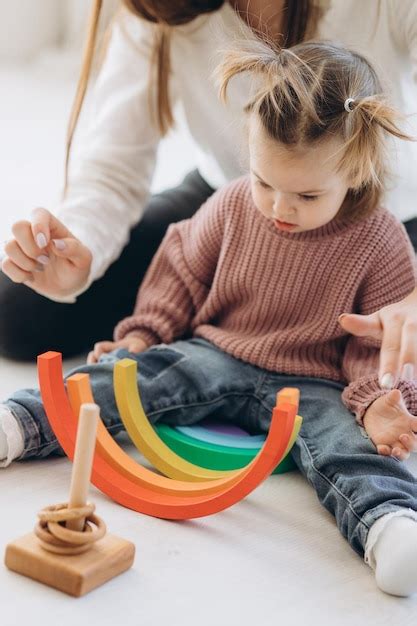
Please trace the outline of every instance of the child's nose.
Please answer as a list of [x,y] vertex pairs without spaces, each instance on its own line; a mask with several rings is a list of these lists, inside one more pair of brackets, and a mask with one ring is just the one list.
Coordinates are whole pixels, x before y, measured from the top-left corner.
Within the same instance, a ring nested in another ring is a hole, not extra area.
[[288,202],[285,197],[281,193],[275,197],[273,205],[273,217],[280,220],[285,221],[285,217],[291,213],[291,208]]

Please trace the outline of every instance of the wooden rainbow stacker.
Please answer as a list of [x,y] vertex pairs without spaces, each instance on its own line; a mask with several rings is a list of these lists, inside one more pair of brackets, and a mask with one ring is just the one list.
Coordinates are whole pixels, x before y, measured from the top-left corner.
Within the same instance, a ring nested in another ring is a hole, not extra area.
[[134,543],[106,533],[106,527],[102,519],[94,514],[95,506],[87,503],[87,494],[91,474],[99,412],[99,408],[95,403],[82,404],[80,411],[69,500],[68,504],[60,504],[47,507],[38,514],[39,520],[32,532],[7,545],[5,556],[5,564],[9,569],[67,593],[73,596],[81,596],[130,568],[134,562],[135,548]]

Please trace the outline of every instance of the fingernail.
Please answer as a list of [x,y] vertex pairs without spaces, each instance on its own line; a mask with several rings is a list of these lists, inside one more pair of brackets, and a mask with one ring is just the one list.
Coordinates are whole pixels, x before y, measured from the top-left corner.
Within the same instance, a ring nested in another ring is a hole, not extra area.
[[402,378],[408,381],[412,380],[414,377],[414,365],[411,363],[406,363],[403,368],[402,373]]
[[57,249],[62,251],[63,250],[66,248],[66,243],[62,240],[57,239],[53,239],[53,242]]
[[338,319],[339,323],[343,318],[347,316],[347,314],[345,313],[340,315],[339,315]]
[[394,385],[394,378],[391,373],[387,373],[386,372],[380,381],[380,386],[387,389],[392,389]]
[[45,255],[41,255],[37,257],[37,261],[43,265],[48,265],[50,261],[48,257]]
[[47,241],[45,236],[43,233],[39,233],[36,237],[36,241],[39,248],[43,248],[47,246]]

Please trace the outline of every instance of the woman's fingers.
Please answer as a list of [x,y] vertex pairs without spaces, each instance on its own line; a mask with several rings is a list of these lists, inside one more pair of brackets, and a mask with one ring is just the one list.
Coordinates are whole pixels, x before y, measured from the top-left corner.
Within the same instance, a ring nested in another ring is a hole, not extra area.
[[56,234],[58,235],[48,239],[48,243],[44,248],[40,248],[38,242],[43,243],[42,237],[39,241],[39,232],[37,235],[33,233],[35,227],[30,222],[24,221],[17,222],[12,226],[12,231],[17,241],[26,255],[31,258],[35,259],[42,264],[48,265],[50,251],[60,258],[65,258],[69,260],[78,268],[83,269],[89,265],[91,261],[91,253],[80,241],[73,237],[65,227],[53,216],[48,211],[41,209],[37,209],[35,214],[42,215],[47,214],[48,220],[48,237]]
[[359,337],[368,336],[377,339],[382,339],[380,357],[379,378],[381,386],[392,389],[399,377],[409,379],[415,378],[417,374],[417,287],[413,292],[399,302],[394,303],[370,315],[343,314],[339,318],[339,322],[346,331]]
[[402,318],[398,315],[391,318],[389,325],[384,323],[384,334],[383,332],[380,354],[379,381],[381,386],[390,389],[394,386],[399,374],[398,370],[399,366],[401,348],[402,328]]
[[70,231],[66,227],[63,223],[58,220],[51,212],[43,208],[36,208],[31,213],[31,229],[33,237],[37,244],[41,249],[46,247],[52,238],[65,238],[71,235]]
[[4,250],[6,254],[13,263],[22,270],[26,272],[43,271],[44,267],[44,264],[27,256],[20,246],[18,242],[14,239],[7,242],[4,247]]
[[417,315],[415,320],[410,320],[405,322],[402,327],[400,356],[399,360],[401,369],[400,374],[401,378],[408,380],[414,380],[417,376]]
[[18,266],[8,257],[7,257],[1,261],[1,268],[4,274],[6,274],[13,282],[17,283],[21,283],[32,282],[34,279],[33,273],[23,270]]
[[52,239],[51,244],[52,249],[55,255],[60,258],[65,258],[70,261],[79,269],[83,269],[89,266],[91,262],[91,252],[78,240],[73,237],[57,239]]
[[37,245],[41,249],[46,248],[50,240],[50,213],[46,209],[40,208],[36,208],[31,213],[31,230],[33,238]]
[[[12,225],[12,232],[16,241],[26,256],[34,260],[41,259],[39,262],[45,261],[44,257],[48,256],[47,255],[46,251],[39,247],[33,237],[30,221],[21,220]],[[7,246],[14,240],[10,240],[5,246],[5,250],[7,253]]]
[[[53,285],[50,280],[59,281],[59,288],[66,288],[69,280],[76,280],[81,275],[87,275],[92,261],[92,255],[90,250],[78,240],[72,236],[70,232],[46,211],[38,209],[38,214],[45,215],[49,218],[48,233],[52,236],[55,232],[71,235],[59,238],[52,237],[45,248],[40,248],[34,237],[32,223],[26,220],[17,221],[12,227],[14,238],[7,242],[4,248],[4,259],[8,256],[13,263],[23,271],[35,272],[51,266],[53,273],[46,275],[43,284],[45,294]],[[4,272],[14,281],[16,272],[14,267],[6,263]],[[7,268],[11,266],[13,271],[9,274]],[[20,274],[20,282],[26,282]]]
[[390,324],[386,323],[382,316],[385,312],[382,310],[370,315],[365,315],[347,314],[339,317],[339,322],[346,331],[359,337],[369,336],[375,339],[382,339],[380,356],[379,379],[380,385],[385,388],[389,389],[393,388],[398,375],[402,338],[402,316],[392,314],[390,317]]
[[361,337],[368,336],[379,340],[382,337],[383,329],[378,311],[374,313],[369,315],[349,314],[342,314],[338,319],[341,326],[348,332],[356,336]]

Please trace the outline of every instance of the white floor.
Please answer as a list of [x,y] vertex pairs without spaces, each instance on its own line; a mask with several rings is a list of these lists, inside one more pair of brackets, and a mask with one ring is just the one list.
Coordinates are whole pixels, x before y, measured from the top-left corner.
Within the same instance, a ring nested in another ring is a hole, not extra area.
[[[297,626],[303,623],[337,626],[359,624],[380,626],[394,623],[415,624],[417,599],[397,599],[384,595],[376,589],[372,573],[339,534],[332,517],[320,506],[312,489],[296,471],[283,476],[272,477],[243,502],[216,516],[191,522],[173,523],[150,518],[122,508],[92,487],[91,498],[111,531],[133,541],[137,549],[136,561],[132,570],[85,597],[77,600],[0,568],[0,622],[6,626],[22,623],[38,626],[54,619],[61,625],[90,623],[159,626],[165,622],[177,626],[224,624],[244,626],[255,624]],[[0,69],[0,161],[1,181],[0,242],[7,238],[10,224],[36,205],[52,206],[58,196],[62,175],[64,127],[72,91],[73,65],[70,61],[61,66],[55,58],[49,58],[33,67]],[[0,473],[0,554],[9,541],[31,530],[38,510],[44,506],[64,500],[67,495],[71,465],[66,459],[17,464]],[[154,188],[174,183],[192,164],[191,146],[187,139],[174,135],[163,147]],[[0,359],[0,400],[15,389],[36,384],[35,366],[12,363]],[[417,475],[416,458],[408,464]],[[81,361],[73,360],[67,367]]]

